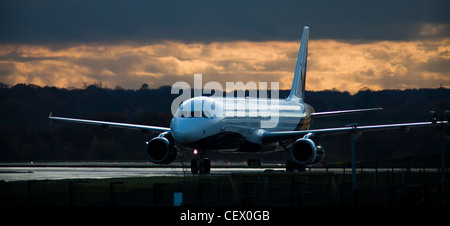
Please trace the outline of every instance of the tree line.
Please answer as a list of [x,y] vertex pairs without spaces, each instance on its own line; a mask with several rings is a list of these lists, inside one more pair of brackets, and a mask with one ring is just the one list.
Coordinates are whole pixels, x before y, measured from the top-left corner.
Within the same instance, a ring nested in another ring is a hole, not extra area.
[[[171,86],[165,86],[155,89],[150,89],[144,84],[139,90],[128,90],[118,87],[111,89],[105,88],[98,84],[88,85],[81,89],[69,89],[29,84],[20,84],[10,87],[0,83],[0,161],[57,161],[78,160],[82,161],[111,160],[147,160],[144,152],[145,142],[158,134],[144,134],[138,131],[121,129],[106,130],[97,126],[49,122],[48,117],[50,112],[57,116],[142,124],[169,127],[171,117],[171,103],[180,94],[171,94]],[[355,94],[331,90],[305,93],[305,101],[314,107],[316,111],[326,111],[362,108],[381,107],[385,110],[373,112],[316,119],[313,124],[313,128],[335,127],[351,123],[357,123],[361,125],[384,123],[424,121],[429,120],[429,111],[433,110],[440,113],[450,109],[450,90],[445,88],[432,89],[387,90],[375,91],[364,89]],[[424,129],[412,129],[408,134],[397,131],[364,133],[357,143],[358,152],[357,157],[361,160],[371,160],[412,156],[438,153],[440,133],[437,129],[428,128]],[[350,159],[350,137],[345,135],[327,136],[320,141],[327,150],[325,161],[342,161]],[[289,96],[289,90],[280,90],[280,99]]]

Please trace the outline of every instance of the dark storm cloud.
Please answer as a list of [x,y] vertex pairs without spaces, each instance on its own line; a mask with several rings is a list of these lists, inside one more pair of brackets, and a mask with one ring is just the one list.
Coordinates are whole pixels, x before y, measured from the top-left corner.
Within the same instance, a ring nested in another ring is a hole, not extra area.
[[101,83],[108,87],[139,88],[145,83],[154,88],[164,85],[170,85],[177,81],[192,81],[192,74],[202,73],[205,82],[214,81],[224,84],[231,81],[280,82],[280,89],[290,89],[302,27],[308,24],[311,28],[308,61],[308,90],[336,89],[355,93],[364,86],[376,90],[389,88],[396,89],[440,87],[450,87],[449,67],[450,35],[449,0],[376,0],[371,1],[351,0],[338,1],[260,0],[229,0],[225,1],[199,0],[174,1],[110,0],[0,0],[0,82],[11,85],[25,83],[63,87],[80,87],[84,84]]
[[192,42],[230,41],[237,40],[263,41],[268,40],[298,40],[302,26],[308,25],[315,29],[311,37],[317,39],[389,40],[408,40],[420,38],[424,36],[441,37],[449,37],[449,14],[450,4],[449,0],[413,1],[361,1],[357,0],[335,1],[299,1],[295,0],[275,1],[252,0],[240,1],[220,1],[200,0],[180,1],[166,0],[162,1],[114,0],[71,1],[61,0],[8,0],[0,2],[0,25],[1,29],[0,42],[7,43],[45,43],[49,44],[60,43],[143,41],[174,40]]

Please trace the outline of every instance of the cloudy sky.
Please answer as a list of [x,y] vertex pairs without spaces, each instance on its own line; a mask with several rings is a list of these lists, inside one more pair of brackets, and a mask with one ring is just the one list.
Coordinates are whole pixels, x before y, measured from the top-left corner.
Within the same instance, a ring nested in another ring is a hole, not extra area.
[[290,89],[303,25],[310,27],[310,37],[306,88],[313,91],[331,89],[354,92],[364,87],[376,90],[393,89],[450,87],[450,0],[415,0],[342,1],[232,0],[225,1],[207,0],[172,1],[114,0],[91,0],[87,1],[71,0],[1,0],[0,5],[0,82],[10,85],[20,83],[81,88],[85,84],[101,83],[110,88],[139,89],[144,82],[154,88],[183,81],[193,84],[193,73],[203,73],[203,82],[214,81],[220,82],[225,88],[225,82],[268,82],[279,81],[281,89]]

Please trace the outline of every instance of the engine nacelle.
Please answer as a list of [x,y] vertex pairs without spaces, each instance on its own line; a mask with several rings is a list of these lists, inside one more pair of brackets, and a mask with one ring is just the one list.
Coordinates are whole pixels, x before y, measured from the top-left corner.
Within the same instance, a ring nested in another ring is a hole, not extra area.
[[325,151],[321,145],[315,142],[307,137],[305,138],[306,137],[299,139],[293,143],[292,147],[291,156],[294,161],[298,164],[305,165],[315,164],[318,163],[323,160],[323,159],[325,155]]
[[177,151],[171,135],[167,133],[163,133],[156,137],[154,138],[148,142],[147,141],[146,149],[146,153],[151,162],[158,164],[167,164],[171,163],[176,159],[177,155]]

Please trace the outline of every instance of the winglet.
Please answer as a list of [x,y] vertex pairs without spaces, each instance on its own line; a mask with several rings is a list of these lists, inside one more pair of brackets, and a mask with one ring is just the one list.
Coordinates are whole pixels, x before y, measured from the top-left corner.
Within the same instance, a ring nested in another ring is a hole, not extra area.
[[52,125],[52,112],[51,112],[48,117],[50,126]]

